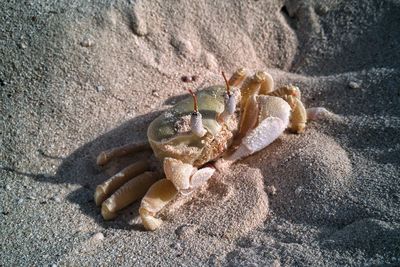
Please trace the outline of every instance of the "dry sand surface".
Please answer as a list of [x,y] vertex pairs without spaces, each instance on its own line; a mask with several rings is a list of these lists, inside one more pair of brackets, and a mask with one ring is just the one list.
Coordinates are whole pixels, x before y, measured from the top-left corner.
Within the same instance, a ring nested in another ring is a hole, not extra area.
[[[168,1],[2,0],[0,13],[0,266],[89,266],[102,265],[157,266],[400,266],[400,4],[399,0],[247,1]],[[215,175],[208,184],[189,198],[178,200],[164,215],[166,221],[157,232],[145,232],[138,222],[138,203],[126,208],[115,221],[105,222],[93,200],[94,188],[116,169],[105,172],[95,165],[95,157],[102,150],[127,143],[145,140],[147,126],[155,116],[182,98],[186,84],[179,79],[184,75],[197,75],[198,79],[189,86],[222,84],[221,69],[229,73],[242,66],[252,70],[268,70],[278,85],[293,83],[301,88],[306,107],[322,106],[334,113],[319,121],[310,123],[302,136],[286,133],[264,150],[232,166],[229,171]]]

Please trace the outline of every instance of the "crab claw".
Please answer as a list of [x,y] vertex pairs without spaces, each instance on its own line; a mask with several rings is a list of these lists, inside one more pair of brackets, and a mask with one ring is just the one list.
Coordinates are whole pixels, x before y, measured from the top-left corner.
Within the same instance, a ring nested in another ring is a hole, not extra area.
[[139,211],[144,227],[148,230],[153,231],[160,227],[162,223],[161,219],[155,217],[159,211],[161,211],[178,193],[172,182],[166,179],[162,179],[152,185],[144,197],[143,197]]
[[264,120],[243,139],[241,144],[239,148],[226,160],[231,161],[235,161],[250,155],[264,148],[270,144],[281,135],[287,126],[279,118],[272,117]]
[[214,174],[216,169],[213,167],[205,167],[198,170],[191,176],[190,183],[190,188],[193,189],[199,188],[201,186],[207,182],[209,178],[211,178],[213,174]]
[[215,172],[215,168],[210,166],[198,169],[189,164],[183,163],[182,161],[172,158],[164,158],[164,171],[167,179],[171,181],[179,192],[185,195],[191,193],[195,189],[199,187],[205,183]]
[[254,102],[256,104],[251,108],[255,109],[253,113],[258,113],[258,118],[260,122],[255,128],[247,132],[246,136],[243,138],[239,147],[234,153],[225,159],[226,162],[232,162],[250,155],[264,148],[270,144],[281,135],[288,126],[291,109],[288,103],[279,97],[269,96],[257,96]]
[[166,179],[170,180],[178,191],[188,190],[190,186],[190,178],[197,170],[198,169],[189,164],[183,163],[182,161],[172,158],[168,158],[168,157],[164,159],[164,161],[163,165],[166,178]]
[[215,172],[215,168],[211,167],[206,167],[199,170],[191,165],[176,159],[168,157],[164,159],[164,171],[166,175],[166,179],[160,180],[152,185],[142,200],[139,211],[143,224],[147,230],[151,230],[153,231],[160,227],[163,221],[156,217],[159,212],[172,200],[173,200],[178,193],[188,194],[205,183]]

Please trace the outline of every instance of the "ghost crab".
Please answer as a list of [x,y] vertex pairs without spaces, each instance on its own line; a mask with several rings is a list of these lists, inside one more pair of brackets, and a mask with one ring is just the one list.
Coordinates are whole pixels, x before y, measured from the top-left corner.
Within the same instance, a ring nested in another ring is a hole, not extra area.
[[300,98],[300,89],[290,84],[273,91],[274,83],[272,77],[266,72],[258,71],[251,77],[247,77],[245,69],[238,69],[228,81],[223,73],[225,86],[212,86],[195,93],[189,90],[192,97],[183,100],[157,118],[149,125],[147,133],[148,143],[128,145],[101,152],[97,159],[97,165],[104,165],[113,158],[152,149],[156,157],[163,162],[163,173],[149,171],[149,162],[143,160],[130,165],[103,183],[97,186],[95,194],[95,203],[101,206],[101,213],[106,220],[115,218],[119,210],[127,206],[143,196],[139,212],[144,227],[149,230],[155,230],[162,224],[162,220],[156,216],[165,206],[179,194],[188,194],[205,184],[216,170],[223,170],[232,163],[265,148],[288,128],[295,133],[303,133],[308,115],[314,118],[327,110],[320,108],[306,110]]

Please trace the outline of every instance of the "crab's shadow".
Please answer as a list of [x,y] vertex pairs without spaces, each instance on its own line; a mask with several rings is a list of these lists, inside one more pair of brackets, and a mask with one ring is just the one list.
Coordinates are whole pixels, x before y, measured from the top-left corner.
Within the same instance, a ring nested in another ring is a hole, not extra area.
[[[105,221],[100,214],[100,208],[95,205],[93,196],[96,186],[116,172],[133,161],[145,156],[140,154],[133,158],[125,158],[103,168],[96,165],[96,157],[101,151],[130,143],[134,143],[143,141],[147,139],[146,133],[147,128],[151,121],[161,113],[161,111],[141,115],[129,120],[116,128],[102,135],[80,147],[62,161],[57,170],[56,175],[52,176],[40,174],[36,175],[25,174],[41,182],[61,184],[80,185],[80,187],[67,195],[66,199],[72,203],[77,204],[83,213],[93,218],[99,224],[106,228],[129,229],[135,229],[139,230],[143,228],[137,224],[128,223],[129,220],[138,216],[138,203],[126,209],[115,221]],[[42,152],[43,158],[50,158]]]

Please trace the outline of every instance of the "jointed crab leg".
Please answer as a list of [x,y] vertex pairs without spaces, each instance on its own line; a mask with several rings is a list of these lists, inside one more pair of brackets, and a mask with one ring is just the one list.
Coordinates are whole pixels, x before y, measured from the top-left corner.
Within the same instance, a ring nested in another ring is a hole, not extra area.
[[263,81],[261,82],[260,87],[259,94],[262,95],[266,95],[273,91],[274,89],[274,82],[272,77],[269,73],[261,71],[260,71],[256,73],[259,73],[263,77]]
[[299,98],[297,99],[301,99],[301,93],[298,87],[294,86],[290,84],[290,85],[283,86],[269,93],[268,94],[268,95],[273,96],[283,97],[287,95],[289,95]]
[[279,88],[271,92],[267,95],[281,97],[288,102],[292,109],[290,130],[296,133],[300,133],[304,132],[307,120],[307,113],[305,108],[301,100],[301,93],[298,87],[291,85],[287,85]]
[[231,86],[238,86],[246,77],[246,72],[244,68],[239,68],[239,69],[235,71],[227,83]]
[[96,187],[95,197],[95,201],[96,205],[101,205],[103,201],[109,197],[113,193],[124,184],[134,177],[148,170],[149,166],[147,161],[139,161],[130,165],[119,172],[101,184]]
[[252,95],[252,96],[248,98],[245,109],[244,109],[240,123],[239,129],[238,140],[239,140],[244,137],[247,133],[247,132],[253,128],[254,128],[257,123],[258,119],[258,111],[259,113],[258,105],[256,99],[256,95]]
[[284,98],[292,108],[290,130],[294,132],[295,133],[300,133],[304,132],[305,126],[306,128],[307,116],[307,112],[303,104],[298,98],[291,95],[288,95],[284,97]]
[[313,108],[308,108],[306,109],[307,115],[307,119],[310,120],[317,120],[329,115],[329,114],[333,114],[325,108],[323,107],[311,107]]
[[247,102],[252,95],[258,95],[260,86],[261,84],[265,79],[263,72],[256,72],[253,77],[249,78],[246,79],[243,83],[240,90],[242,98],[241,97],[241,102],[240,109],[242,115],[243,113],[246,108]]
[[[240,90],[241,90],[242,99],[241,102],[241,115],[246,110],[247,102],[251,96],[260,94],[263,95],[270,93],[273,89],[274,83],[272,77],[267,73],[263,71],[257,71],[254,75],[254,76],[245,80]],[[245,119],[247,118],[243,118],[243,120]]]
[[126,183],[121,187],[113,194],[109,198],[103,202],[101,211],[103,218],[107,220],[112,219],[116,217],[116,212],[129,205],[144,195],[151,185],[161,178],[161,174],[154,172],[146,172],[138,176],[137,176]]
[[101,166],[106,164],[113,158],[125,156],[130,154],[147,150],[151,150],[151,148],[148,142],[144,142],[142,143],[129,144],[124,146],[123,146],[104,151],[99,154],[97,158],[97,164]]

